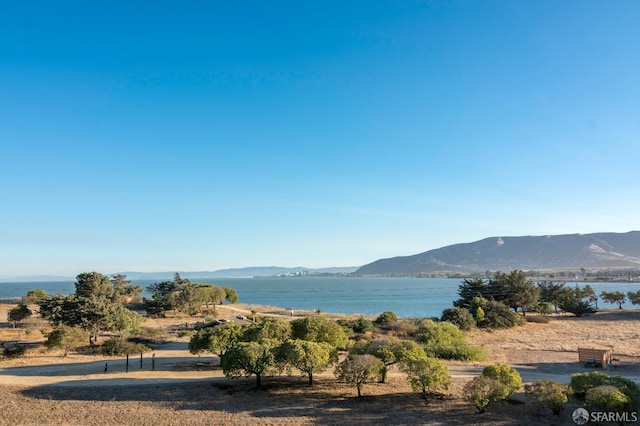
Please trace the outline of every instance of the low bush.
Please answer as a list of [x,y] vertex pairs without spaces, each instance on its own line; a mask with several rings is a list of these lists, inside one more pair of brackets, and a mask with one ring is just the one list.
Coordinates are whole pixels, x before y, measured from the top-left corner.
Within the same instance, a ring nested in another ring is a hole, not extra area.
[[636,407],[628,396],[623,393],[619,388],[611,385],[603,385],[587,390],[585,398],[586,405],[589,410],[595,410],[607,412],[615,412],[620,413],[625,412],[634,411]]
[[480,413],[484,413],[487,407],[490,403],[502,400],[508,398],[509,392],[508,388],[497,380],[486,376],[480,375],[465,384],[463,391],[464,398],[473,404]]
[[560,415],[560,412],[568,400],[570,393],[570,389],[567,385],[552,381],[537,381],[530,384],[525,385],[525,390],[527,397],[534,400],[538,403],[551,409],[554,415]]
[[391,323],[397,321],[398,319],[397,315],[394,312],[390,311],[385,311],[377,317],[374,321],[375,324],[382,325]]
[[0,347],[2,347],[2,356],[6,358],[17,358],[25,355],[27,351],[27,346],[19,343],[12,344],[6,345],[0,342]]
[[350,325],[350,328],[356,333],[364,333],[373,330],[374,326],[373,322],[361,316]]
[[[576,373],[571,376],[571,387],[577,396],[586,398],[590,391],[597,388],[612,386],[623,394],[628,400],[627,404],[635,410],[640,404],[640,390],[634,381],[618,376],[609,376],[603,373],[596,372],[590,373]],[[593,405],[597,405],[598,401],[609,404],[613,404],[619,398],[608,391],[602,390],[592,394],[589,399]]]
[[113,338],[105,341],[100,347],[98,352],[103,355],[112,356],[123,356],[123,355],[140,353],[149,351],[151,350],[147,345],[119,339]]
[[580,397],[584,397],[588,390],[596,387],[610,384],[610,376],[599,372],[594,372],[590,373],[576,373],[571,376],[570,385],[575,394]]
[[496,364],[485,367],[482,372],[482,375],[496,380],[506,386],[509,392],[507,396],[510,396],[522,387],[522,378],[516,369],[512,368],[505,364]]
[[466,309],[458,307],[455,307],[444,310],[440,321],[445,321],[450,322],[458,326],[460,330],[470,330],[476,327],[476,321],[471,313]]
[[436,322],[432,320],[422,320],[420,323],[420,328],[418,332],[418,341],[424,344],[426,355],[436,358],[452,360],[471,361],[481,361],[485,359],[485,353],[479,348],[469,345],[466,341],[465,336],[455,324],[448,322]]

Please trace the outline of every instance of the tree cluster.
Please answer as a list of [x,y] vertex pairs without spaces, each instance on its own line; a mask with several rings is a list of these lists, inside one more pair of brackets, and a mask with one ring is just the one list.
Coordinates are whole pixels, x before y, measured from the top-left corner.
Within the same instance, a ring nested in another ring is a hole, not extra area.
[[282,373],[285,369],[295,368],[307,376],[310,385],[312,385],[314,373],[321,372],[337,361],[337,350],[346,346],[347,336],[342,328],[337,323],[321,317],[308,317],[289,322],[281,319],[267,319],[252,324],[240,325],[232,323],[225,323],[215,327],[202,329],[193,335],[189,343],[189,349],[192,353],[209,352],[220,355],[221,368],[227,377],[256,376],[256,387],[261,388],[263,378]]
[[[493,278],[485,279],[478,277],[463,280],[458,290],[460,298],[454,302],[454,308],[448,309],[443,312],[442,320],[451,322],[464,329],[470,329],[476,326],[488,328],[506,328],[521,324],[527,312],[550,313],[552,306],[557,314],[559,309],[573,314],[579,317],[596,312],[598,298],[593,289],[588,285],[583,288],[576,287],[572,288],[563,283],[547,281],[535,283],[527,279],[526,274],[522,271],[516,270],[509,273],[497,272]],[[618,292],[610,298],[618,303],[622,303]],[[521,319],[516,313],[521,312]]]
[[117,275],[111,278],[96,272],[78,274],[76,278],[74,293],[65,296],[59,295],[45,297],[39,295],[37,301],[41,317],[49,322],[57,329],[65,330],[61,327],[79,328],[88,334],[90,346],[95,343],[101,331],[108,331],[122,333],[138,328],[142,321],[140,315],[128,309],[124,304],[139,298],[142,291],[141,287],[131,285],[124,275]]
[[157,282],[146,288],[152,296],[143,300],[148,316],[164,317],[168,311],[179,311],[193,316],[200,312],[202,306],[209,307],[209,303],[213,306],[223,303],[225,300],[231,303],[238,303],[238,295],[234,290],[228,287],[220,287],[210,284],[191,283],[188,279],[181,278],[179,274],[175,272],[173,280],[167,281]]

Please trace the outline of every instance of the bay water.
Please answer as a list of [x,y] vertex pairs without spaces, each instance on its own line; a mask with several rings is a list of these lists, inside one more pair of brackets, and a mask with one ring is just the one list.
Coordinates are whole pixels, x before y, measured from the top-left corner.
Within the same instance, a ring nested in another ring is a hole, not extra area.
[[[458,278],[398,278],[376,277],[271,277],[269,278],[244,278],[192,279],[192,282],[209,283],[233,288],[238,294],[240,303],[267,305],[298,310],[319,310],[326,312],[352,314],[375,315],[388,310],[394,312],[401,317],[439,317],[444,309],[451,307],[454,300],[458,298],[457,290],[462,281]],[[67,294],[75,292],[74,281],[53,281],[49,282],[0,282],[0,299],[23,297],[29,290],[42,289],[51,294]],[[627,282],[609,283],[589,282],[598,295],[603,291],[640,291],[640,282]],[[155,282],[151,280],[133,280],[132,284],[145,288]],[[618,307],[599,301],[599,308],[612,308]],[[576,283],[568,282],[568,285],[578,285],[583,288],[587,283],[580,282]],[[624,308],[638,308],[627,302]]]

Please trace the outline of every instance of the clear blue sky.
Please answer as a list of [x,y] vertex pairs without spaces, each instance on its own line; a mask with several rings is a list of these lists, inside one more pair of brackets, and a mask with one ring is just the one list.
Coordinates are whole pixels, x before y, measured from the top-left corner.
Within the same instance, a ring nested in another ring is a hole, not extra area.
[[321,267],[362,265],[383,257],[414,254],[447,245],[498,236],[631,231],[640,229],[640,2],[636,1],[302,1],[31,1],[4,3],[0,18],[0,277],[40,274],[75,275],[80,272],[204,270],[261,265]]

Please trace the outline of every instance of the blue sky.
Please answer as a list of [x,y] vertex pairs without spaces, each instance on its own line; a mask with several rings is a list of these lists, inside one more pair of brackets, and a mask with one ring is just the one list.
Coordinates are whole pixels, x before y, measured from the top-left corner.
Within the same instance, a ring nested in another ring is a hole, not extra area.
[[362,265],[383,257],[413,254],[447,245],[498,236],[631,231],[639,229],[640,89],[640,3],[633,1],[488,1],[413,1],[297,1],[13,2],[2,6],[0,25],[0,277],[39,274],[75,275],[80,272],[202,270],[261,265],[321,267]]

